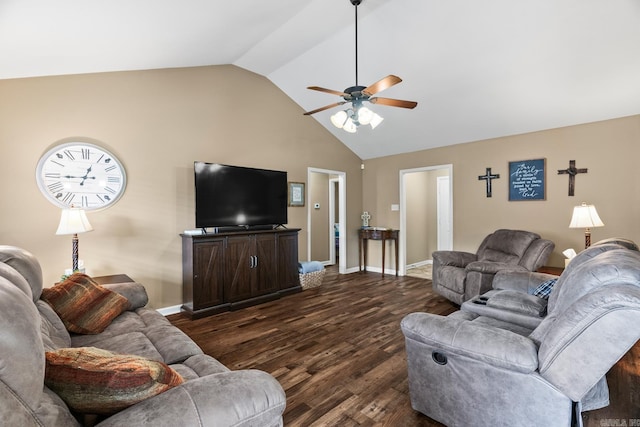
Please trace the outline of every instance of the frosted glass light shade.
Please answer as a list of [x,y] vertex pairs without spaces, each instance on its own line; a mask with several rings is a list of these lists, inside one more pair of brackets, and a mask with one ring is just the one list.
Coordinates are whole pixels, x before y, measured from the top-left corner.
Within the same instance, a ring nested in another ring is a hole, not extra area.
[[370,124],[374,114],[371,110],[366,107],[361,107],[358,111],[358,122],[363,125],[367,125]]
[[373,129],[374,129],[384,120],[381,116],[374,112],[371,119],[370,124],[372,128]]
[[349,133],[355,133],[357,129],[357,127],[353,120],[350,118],[348,118],[345,123],[342,129]]
[[333,125],[338,128],[343,128],[343,127],[345,123],[348,118],[347,112],[343,110],[342,110],[332,115],[330,119]]

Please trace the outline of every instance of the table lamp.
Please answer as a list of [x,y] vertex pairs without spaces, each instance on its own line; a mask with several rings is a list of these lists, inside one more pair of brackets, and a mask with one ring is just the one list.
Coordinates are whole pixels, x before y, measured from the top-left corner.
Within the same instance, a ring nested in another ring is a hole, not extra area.
[[594,205],[588,205],[584,202],[579,206],[575,206],[569,227],[572,228],[585,228],[585,249],[591,245],[591,233],[590,228],[604,226],[604,224],[601,220]]
[[72,243],[72,273],[78,270],[78,234],[81,233],[92,231],[93,229],[87,218],[84,210],[75,208],[62,209],[60,222],[55,235],[64,235],[73,234]]

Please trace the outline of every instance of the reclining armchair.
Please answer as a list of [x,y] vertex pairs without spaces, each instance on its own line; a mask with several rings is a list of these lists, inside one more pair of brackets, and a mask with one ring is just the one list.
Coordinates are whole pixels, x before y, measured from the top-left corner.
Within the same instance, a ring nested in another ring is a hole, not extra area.
[[434,291],[458,305],[473,297],[484,293],[491,289],[494,276],[498,271],[535,271],[545,263],[556,245],[549,240],[542,239],[538,234],[526,231],[500,229],[484,238],[476,254],[458,251],[433,251],[433,277],[432,281]]
[[449,426],[487,425],[496,426],[582,426],[581,412],[600,408],[610,404],[605,374],[640,338],[640,329],[628,326],[640,323],[640,252],[621,245],[609,244],[589,248],[572,261],[549,297],[548,313],[533,330],[510,322],[461,310],[446,317],[425,313],[411,313],[402,320],[401,328],[405,336],[411,404],[414,409]]
[[503,321],[533,330],[540,324],[553,305],[559,291],[571,276],[573,271],[586,261],[604,252],[624,248],[636,251],[640,250],[632,240],[617,238],[598,241],[587,250],[581,252],[574,258],[560,277],[539,272],[501,271],[495,275],[491,290],[464,302],[461,306],[461,310]]

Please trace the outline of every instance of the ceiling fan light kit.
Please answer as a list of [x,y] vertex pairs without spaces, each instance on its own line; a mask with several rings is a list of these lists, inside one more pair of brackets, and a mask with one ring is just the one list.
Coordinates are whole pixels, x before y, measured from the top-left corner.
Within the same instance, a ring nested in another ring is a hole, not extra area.
[[349,0],[355,6],[355,69],[356,85],[348,88],[341,92],[316,86],[310,86],[309,89],[340,96],[345,100],[303,113],[309,115],[351,102],[350,107],[331,116],[331,121],[334,126],[350,133],[355,133],[359,125],[369,125],[374,129],[384,120],[380,115],[363,105],[363,102],[377,103],[382,105],[412,109],[417,106],[417,102],[377,97],[372,97],[377,93],[401,82],[400,78],[394,75],[390,75],[367,87],[358,85],[358,31],[357,6],[361,4],[363,0]]

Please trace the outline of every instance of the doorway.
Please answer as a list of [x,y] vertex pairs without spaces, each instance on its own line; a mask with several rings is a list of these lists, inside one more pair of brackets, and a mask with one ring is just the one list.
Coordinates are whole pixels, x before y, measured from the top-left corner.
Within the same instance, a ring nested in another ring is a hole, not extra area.
[[399,260],[399,274],[405,275],[408,267],[420,266],[432,263],[432,251],[451,248],[453,243],[453,209],[452,164],[403,170],[400,171],[400,231]]
[[308,260],[320,261],[326,265],[338,263],[339,274],[346,274],[346,241],[344,237],[346,232],[346,172],[309,167],[307,181],[308,185],[307,208],[307,256]]

